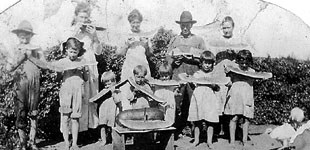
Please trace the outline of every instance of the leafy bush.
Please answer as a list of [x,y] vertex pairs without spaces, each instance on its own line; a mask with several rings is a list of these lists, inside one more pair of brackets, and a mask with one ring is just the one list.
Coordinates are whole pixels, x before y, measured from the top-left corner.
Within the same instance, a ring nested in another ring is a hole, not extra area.
[[173,34],[172,30],[167,30],[161,27],[151,40],[153,52],[153,55],[148,57],[148,60],[151,72],[151,76],[155,78],[159,78],[159,75],[157,71],[162,62],[165,60],[164,54],[165,55],[167,51],[167,47],[171,39],[177,35]]
[[15,81],[20,78],[22,74],[20,69],[17,69],[14,73],[10,72],[7,71],[6,66],[8,62],[8,54],[7,52],[6,54],[4,49],[0,49],[0,149],[12,149],[16,146],[17,142],[17,131],[15,130],[15,126],[14,105],[14,99],[16,95],[15,91],[16,91],[17,86]]
[[[60,132],[56,132],[54,131],[59,131],[60,127],[60,115],[58,110],[59,106],[59,91],[61,83],[62,82],[58,79],[61,77],[57,77],[57,73],[49,70],[41,70],[40,89],[40,101],[39,105],[38,128],[38,136],[39,138],[48,139],[53,139],[57,138],[61,136]],[[60,45],[59,45],[52,47],[47,50],[45,56],[48,62],[49,61],[53,61],[58,60],[65,57],[61,50],[60,49]]]
[[255,124],[280,124],[284,122],[288,119],[290,110],[294,107],[299,107],[305,111],[306,118],[308,118],[308,111],[310,107],[309,88],[310,90],[310,73],[309,71],[310,67],[310,63],[307,61],[299,61],[290,57],[286,58],[277,58],[273,59],[269,57],[267,58],[256,58],[254,61],[254,66],[253,66],[256,71],[264,71],[273,73],[273,78],[266,80],[259,80],[254,83],[255,109],[255,116],[253,120]]

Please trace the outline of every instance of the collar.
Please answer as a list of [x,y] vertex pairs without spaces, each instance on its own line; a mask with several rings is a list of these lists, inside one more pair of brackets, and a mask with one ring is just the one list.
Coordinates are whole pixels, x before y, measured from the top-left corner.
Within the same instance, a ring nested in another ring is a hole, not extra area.
[[185,37],[180,33],[179,37],[180,36],[182,38],[189,38],[193,36],[195,36],[195,35],[191,33],[186,37]]

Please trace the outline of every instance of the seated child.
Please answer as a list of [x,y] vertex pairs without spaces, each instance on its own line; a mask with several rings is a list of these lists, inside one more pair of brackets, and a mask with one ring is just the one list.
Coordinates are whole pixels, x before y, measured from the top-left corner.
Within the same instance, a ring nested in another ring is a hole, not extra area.
[[114,89],[112,86],[116,85],[116,78],[115,74],[111,71],[106,71],[108,72],[104,72],[101,77],[101,81],[104,85],[104,87],[105,89],[112,88],[110,93],[105,97],[104,96],[105,100],[99,105],[99,124],[101,128],[101,138],[102,142],[101,145],[103,146],[105,145],[107,140],[106,141],[107,134],[106,136],[107,131],[112,131],[107,129],[110,128],[114,126],[115,124],[115,118],[118,111],[122,111],[122,108],[120,100],[120,91]]
[[291,139],[292,144],[295,148],[295,150],[309,150],[310,148],[310,121],[309,121],[304,125],[303,126],[305,127],[301,127],[299,132],[299,130],[297,130],[296,137],[293,141],[292,139],[294,138]]
[[[127,82],[125,85],[120,88],[122,95],[122,102],[123,110],[133,109],[148,108],[152,105],[152,99],[138,90],[133,86],[129,83]],[[145,77],[147,74],[147,69],[142,65],[137,65],[133,70],[134,77],[133,79],[135,83],[143,89],[152,93],[153,93],[150,86],[145,78]]]
[[273,129],[270,128],[266,129],[265,133],[269,134],[271,138],[276,139],[276,140],[281,142],[283,146],[280,148],[278,149],[284,149],[290,146],[290,143],[293,143],[296,136],[296,129],[300,128],[304,119],[304,112],[300,108],[296,107],[291,110],[290,115],[289,122],[282,125]]

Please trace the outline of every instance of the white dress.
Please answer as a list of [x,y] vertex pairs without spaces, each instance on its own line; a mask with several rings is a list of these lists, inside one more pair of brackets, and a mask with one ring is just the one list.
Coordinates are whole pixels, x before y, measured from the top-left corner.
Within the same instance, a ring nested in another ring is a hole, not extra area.
[[[140,46],[131,47],[128,49],[125,58],[125,60],[122,67],[121,76],[121,81],[123,81],[129,78],[129,77],[133,77],[133,69],[138,65],[142,65],[146,67],[147,71],[146,79],[147,77],[148,79],[151,75],[149,64],[146,57],[146,50],[143,46],[139,45]],[[133,38],[134,38],[135,41],[137,41],[141,38],[137,36],[134,37],[130,37]]]
[[159,97],[166,101],[167,103],[167,107],[163,108],[165,113],[165,121],[169,122],[170,126],[171,125],[174,123],[175,119],[176,104],[175,99],[175,95],[174,90],[177,88],[174,86],[155,86],[154,95]]
[[[202,85],[198,85],[195,89],[192,96],[190,104],[189,111],[188,121],[195,121],[204,120],[215,123],[219,122],[218,108],[219,102],[218,98],[216,96],[214,91],[208,86]],[[210,77],[211,74],[212,76],[212,73],[206,73],[202,71],[198,70],[194,75],[195,78]]]
[[[99,75],[97,65],[92,65],[87,67],[89,67],[89,77],[87,81],[86,81],[84,85],[85,95],[84,93],[85,98],[85,102],[83,106],[82,106],[86,111],[82,113],[82,117],[80,119],[80,129],[86,130],[89,128],[95,128],[97,127],[99,123],[99,119],[98,115],[96,111],[97,107],[96,103],[89,102],[89,99],[96,95],[98,92],[99,85],[98,78]],[[92,49],[91,44],[91,39],[87,36],[86,36],[82,39],[78,39],[82,42],[84,42],[84,47],[86,51],[83,56],[84,58],[85,59],[92,62],[96,61],[95,53]]]

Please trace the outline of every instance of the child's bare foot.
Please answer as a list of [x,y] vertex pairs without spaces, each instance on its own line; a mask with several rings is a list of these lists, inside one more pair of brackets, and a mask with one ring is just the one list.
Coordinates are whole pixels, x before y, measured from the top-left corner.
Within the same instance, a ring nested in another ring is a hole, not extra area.
[[37,146],[35,144],[31,144],[30,146],[31,150],[39,150]]
[[195,141],[191,144],[195,147],[199,145],[199,141]]
[[209,150],[210,148],[211,150],[214,149],[214,145],[212,143],[208,143]]
[[70,149],[71,150],[79,150],[79,147],[76,145],[72,145]]
[[106,140],[102,140],[101,142],[100,140],[100,146],[103,147],[106,145]]
[[65,144],[64,149],[65,150],[70,150],[70,145],[68,144],[69,145]]

